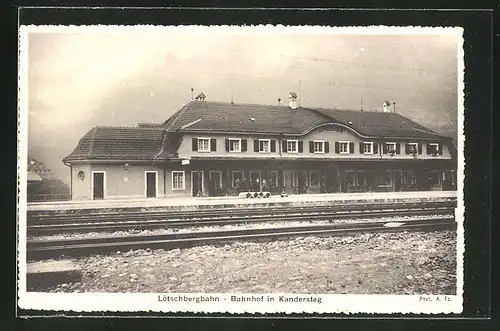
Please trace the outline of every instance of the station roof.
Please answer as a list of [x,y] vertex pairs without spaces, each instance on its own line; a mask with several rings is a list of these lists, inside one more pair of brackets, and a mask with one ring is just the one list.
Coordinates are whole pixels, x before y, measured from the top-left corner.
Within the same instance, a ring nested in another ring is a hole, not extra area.
[[328,117],[319,113],[310,112],[299,109],[293,110],[287,107],[281,106],[262,105],[252,104],[236,104],[219,102],[197,101],[192,101],[187,104],[178,112],[165,122],[167,131],[218,131],[239,133],[300,134],[321,124],[329,121]]
[[359,111],[300,107],[295,110],[285,106],[262,105],[254,104],[239,104],[202,101],[191,101],[163,123],[167,131],[193,132],[212,131],[216,132],[286,134],[293,134],[298,135],[305,134],[319,125],[331,123],[341,124],[351,128],[360,135],[368,137],[401,138],[445,138],[400,114],[389,112]]
[[175,113],[163,123],[142,125],[135,127],[115,127],[97,126],[85,134],[71,154],[64,158],[62,162],[89,161],[94,160],[109,161],[113,160],[134,161],[178,159],[177,151],[182,140],[182,134],[190,132],[206,132],[243,134],[259,133],[273,135],[303,135],[319,126],[327,124],[338,124],[349,128],[362,137],[385,138],[450,139],[434,132],[398,113],[311,108],[300,107],[295,110],[285,106],[242,104],[202,101],[191,101]]
[[[134,161],[160,159],[163,157],[175,157],[177,153],[176,150],[172,150],[171,146],[163,135],[163,129],[149,128],[125,127],[105,127],[99,126],[93,128],[81,138],[77,146],[70,155],[63,159],[63,162],[68,162],[94,160],[117,160]],[[165,138],[165,144],[162,143]]]
[[389,138],[445,138],[433,131],[421,125],[398,113],[375,111],[357,111],[329,109],[314,109],[314,111],[319,112],[329,117],[335,121],[341,123],[350,127],[362,135]]

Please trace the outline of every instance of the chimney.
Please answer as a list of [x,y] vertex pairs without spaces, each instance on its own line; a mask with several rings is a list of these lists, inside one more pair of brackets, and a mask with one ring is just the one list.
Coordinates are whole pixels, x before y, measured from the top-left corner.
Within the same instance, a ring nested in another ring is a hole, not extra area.
[[390,112],[389,106],[390,108],[391,104],[389,101],[384,101],[383,104],[382,109],[383,107],[383,112]]
[[290,92],[289,95],[289,107],[292,109],[296,109],[298,108],[297,101],[297,94],[294,92]]

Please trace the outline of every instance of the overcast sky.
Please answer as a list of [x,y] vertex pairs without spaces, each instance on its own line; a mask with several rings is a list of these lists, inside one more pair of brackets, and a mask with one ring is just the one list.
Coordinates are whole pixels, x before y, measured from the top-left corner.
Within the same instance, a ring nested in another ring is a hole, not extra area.
[[299,92],[302,106],[350,109],[380,110],[384,99],[396,103],[396,111],[442,133],[455,135],[457,114],[457,37],[449,35],[353,35],[279,33],[251,33],[228,29],[176,29],[101,31],[29,34],[29,133],[30,153],[44,162],[63,180],[67,180],[70,170],[62,165],[61,159],[70,153],[83,135],[95,125],[135,125],[139,122],[162,122],[191,99],[191,86],[197,94],[204,91],[209,101],[231,101],[231,96],[235,103],[277,104],[278,96],[285,100],[291,91]]

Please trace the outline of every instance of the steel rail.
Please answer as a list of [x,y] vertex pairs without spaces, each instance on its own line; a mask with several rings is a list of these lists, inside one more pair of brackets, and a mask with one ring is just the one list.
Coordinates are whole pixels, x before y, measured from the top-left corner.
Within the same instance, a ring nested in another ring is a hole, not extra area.
[[27,241],[27,256],[29,260],[61,256],[77,256],[106,253],[111,251],[149,248],[154,249],[162,248],[166,249],[190,247],[199,245],[216,244],[238,241],[262,241],[277,240],[305,236],[321,236],[344,235],[353,233],[399,231],[429,231],[454,229],[457,225],[453,217],[439,217],[439,218],[423,220],[419,219],[401,221],[397,227],[388,227],[387,223],[379,222],[354,223],[350,224],[328,224],[288,227],[242,229],[225,231],[194,232],[152,235],[110,236],[103,237],[53,240]]
[[[396,215],[401,216],[443,215],[452,213],[452,209],[444,207],[442,208],[401,209],[355,212],[335,212],[319,213],[304,215],[293,213],[276,216],[259,215],[251,217],[222,217],[215,219],[181,220],[141,221],[124,221],[78,224],[54,224],[34,225],[28,226],[27,231],[29,235],[44,235],[68,233],[106,232],[155,229],[180,228],[245,224],[268,223],[290,221],[307,221],[324,220],[328,218],[331,220],[369,218],[375,218],[388,217]],[[297,217],[302,215],[302,219]]]
[[184,220],[195,219],[221,217],[221,215],[228,217],[237,217],[248,216],[253,217],[259,215],[277,215],[295,213],[312,213],[338,211],[356,211],[375,210],[392,209],[443,208],[453,208],[457,204],[447,201],[441,201],[437,202],[423,202],[371,204],[337,205],[315,206],[286,207],[252,208],[236,209],[232,208],[201,210],[177,211],[154,211],[146,210],[130,212],[120,212],[88,214],[39,214],[28,213],[27,218],[28,225],[62,224],[71,222],[100,223],[106,221],[122,221],[125,219],[131,221],[142,221],[164,219],[180,219]]

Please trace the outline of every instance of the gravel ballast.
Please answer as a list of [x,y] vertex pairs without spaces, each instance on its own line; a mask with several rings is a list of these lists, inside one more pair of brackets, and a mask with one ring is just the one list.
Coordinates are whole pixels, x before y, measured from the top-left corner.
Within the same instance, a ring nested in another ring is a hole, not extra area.
[[261,243],[244,242],[221,246],[201,246],[187,249],[161,250],[141,250],[121,252],[106,256],[90,256],[74,261],[82,267],[82,282],[70,284],[62,284],[44,291],[53,292],[142,292],[165,293],[169,292],[244,293],[299,293],[344,294],[418,294],[451,295],[456,293],[456,233],[451,231],[437,232],[414,232],[372,233],[340,237],[305,237],[292,240]]

